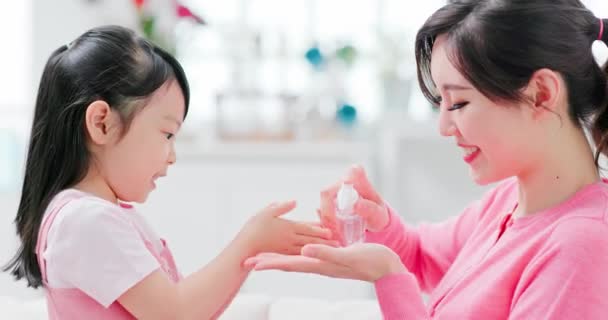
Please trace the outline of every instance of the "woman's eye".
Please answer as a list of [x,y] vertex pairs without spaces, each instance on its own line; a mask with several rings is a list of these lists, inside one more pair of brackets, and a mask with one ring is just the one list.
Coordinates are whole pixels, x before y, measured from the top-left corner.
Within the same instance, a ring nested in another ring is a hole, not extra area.
[[174,135],[175,134],[170,133],[166,133],[166,136],[169,141]]
[[460,109],[464,107],[468,104],[468,102],[465,102],[461,103],[455,104],[446,109],[449,111],[452,111]]
[[431,100],[431,105],[432,109],[436,110],[437,111],[439,110],[442,99],[440,96],[433,96]]

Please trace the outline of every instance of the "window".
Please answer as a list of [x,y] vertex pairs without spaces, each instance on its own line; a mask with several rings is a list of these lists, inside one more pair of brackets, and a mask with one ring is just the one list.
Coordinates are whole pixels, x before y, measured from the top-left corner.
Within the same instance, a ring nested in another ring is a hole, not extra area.
[[0,78],[0,193],[11,192],[16,192],[21,168],[20,164],[23,158],[23,139],[31,109],[28,105],[33,94],[30,89],[31,41],[32,36],[31,29],[31,1],[0,1],[0,29],[11,32],[3,32],[2,47],[0,54],[0,68],[3,72]]

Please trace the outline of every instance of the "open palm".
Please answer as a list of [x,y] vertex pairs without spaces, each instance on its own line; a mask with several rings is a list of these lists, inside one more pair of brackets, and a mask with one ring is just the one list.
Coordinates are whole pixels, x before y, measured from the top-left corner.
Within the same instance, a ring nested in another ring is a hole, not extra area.
[[390,249],[382,245],[370,243],[360,243],[348,247],[340,248],[315,244],[303,246],[302,255],[286,255],[274,253],[262,253],[246,260],[245,265],[256,270],[280,270],[292,272],[312,273],[337,278],[353,279],[374,282],[386,275],[393,273],[398,273],[406,271],[399,257]]

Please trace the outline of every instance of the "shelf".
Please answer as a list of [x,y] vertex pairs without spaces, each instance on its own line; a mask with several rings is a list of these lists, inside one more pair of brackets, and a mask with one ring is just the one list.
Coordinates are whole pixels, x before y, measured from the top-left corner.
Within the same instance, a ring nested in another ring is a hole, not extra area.
[[362,142],[329,141],[325,142],[219,142],[207,143],[185,142],[176,144],[176,150],[178,159],[187,161],[191,160],[228,161],[258,160],[265,161],[269,160],[290,161],[342,161],[352,159],[361,159],[369,156],[370,143]]

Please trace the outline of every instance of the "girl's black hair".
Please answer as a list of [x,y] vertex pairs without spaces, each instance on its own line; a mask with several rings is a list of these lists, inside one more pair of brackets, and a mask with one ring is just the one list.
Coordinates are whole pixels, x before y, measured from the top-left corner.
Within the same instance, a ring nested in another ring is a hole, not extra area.
[[[607,83],[608,63],[601,68],[593,57],[591,47],[596,39],[608,44],[608,19],[600,20],[578,0],[454,0],[440,8],[426,21],[417,34],[415,48],[419,84],[426,98],[434,104],[439,104],[437,90],[432,80],[430,69],[433,44],[439,35],[446,34],[450,61],[468,81],[485,96],[493,100],[514,101],[523,101],[522,90],[528,83],[534,72],[544,67],[560,73],[566,82],[569,103],[569,116],[576,125],[588,127],[596,144],[595,161],[597,165],[601,153],[608,154],[608,87]],[[603,24],[602,38],[598,39]]]
[[13,259],[4,267],[4,271],[9,271],[18,279],[25,278],[30,286],[36,288],[42,284],[41,274],[35,251],[39,231],[45,210],[53,197],[62,190],[74,185],[83,179],[89,167],[91,155],[87,147],[87,135],[85,127],[85,115],[87,107],[96,100],[102,100],[119,113],[126,129],[139,108],[144,106],[148,98],[167,81],[177,81],[181,88],[185,102],[185,119],[189,103],[189,86],[183,69],[175,58],[162,49],[138,36],[131,30],[118,26],[104,26],[89,30],[68,45],[63,45],[52,53],[45,66],[39,86],[26,163],[21,197],[15,221],[17,232],[22,243]]

